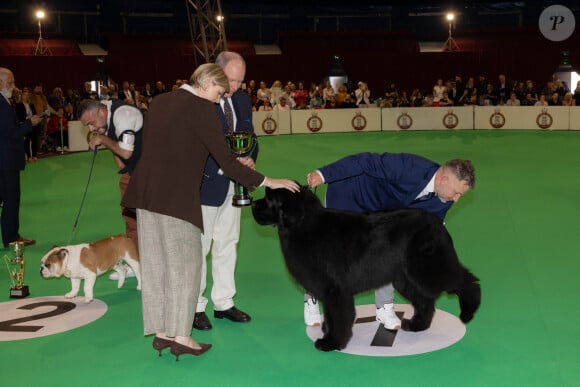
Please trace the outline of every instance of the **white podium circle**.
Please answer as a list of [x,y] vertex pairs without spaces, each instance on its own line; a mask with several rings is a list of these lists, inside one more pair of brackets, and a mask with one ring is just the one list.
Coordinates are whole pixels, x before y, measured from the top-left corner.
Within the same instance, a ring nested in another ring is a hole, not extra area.
[[[436,309],[432,323],[429,329],[421,332],[410,332],[398,330],[394,341],[391,347],[379,346],[372,346],[371,344],[378,329],[384,329],[383,325],[374,320],[366,323],[356,323],[353,327],[353,336],[347,346],[342,352],[355,355],[370,356],[407,356],[435,351],[452,345],[460,340],[466,334],[466,326],[455,316],[442,310]],[[376,305],[361,305],[356,307],[356,319],[376,316]],[[395,304],[395,312],[404,312],[404,318],[411,318],[414,311],[412,305],[402,304]],[[314,341],[323,336],[320,326],[306,328],[307,337]]]

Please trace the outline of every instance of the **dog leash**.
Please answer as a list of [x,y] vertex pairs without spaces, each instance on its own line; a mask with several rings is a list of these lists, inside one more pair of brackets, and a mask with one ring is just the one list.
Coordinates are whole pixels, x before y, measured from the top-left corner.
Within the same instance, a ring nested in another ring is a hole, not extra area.
[[69,240],[67,245],[70,245],[76,233],[80,217],[84,204],[88,190],[89,185],[91,180],[93,170],[97,154],[98,149],[99,148],[95,147],[91,164],[87,181],[81,201],[79,209],[75,219]]

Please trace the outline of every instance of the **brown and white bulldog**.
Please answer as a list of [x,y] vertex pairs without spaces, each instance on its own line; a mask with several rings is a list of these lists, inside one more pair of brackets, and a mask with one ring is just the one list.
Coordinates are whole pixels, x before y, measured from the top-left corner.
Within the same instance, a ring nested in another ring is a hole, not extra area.
[[93,299],[93,289],[97,276],[113,269],[119,274],[118,288],[123,287],[127,268],[121,261],[125,261],[133,270],[138,282],[137,289],[141,290],[141,279],[138,253],[135,243],[123,235],[118,235],[95,242],[59,247],[55,246],[43,257],[40,272],[43,278],[59,277],[64,276],[71,279],[72,289],[64,297],[73,299],[78,294],[81,280],[85,279],[84,286],[85,303],[90,303]]

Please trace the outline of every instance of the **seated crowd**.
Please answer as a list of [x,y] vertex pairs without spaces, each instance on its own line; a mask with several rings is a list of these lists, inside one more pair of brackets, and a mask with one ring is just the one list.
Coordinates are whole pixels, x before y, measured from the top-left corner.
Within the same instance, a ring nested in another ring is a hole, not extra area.
[[[392,107],[410,107],[465,106],[475,105],[484,106],[580,106],[580,81],[573,92],[559,79],[547,81],[538,88],[532,80],[507,82],[505,74],[500,74],[495,81],[487,80],[485,76],[469,77],[465,83],[459,74],[448,80],[439,77],[431,90],[414,89],[409,95],[406,91],[398,89],[395,82],[390,82],[383,93],[373,97],[366,82],[359,81],[356,89],[347,84],[340,85],[335,91],[328,78],[320,83],[312,82],[307,89],[304,81],[282,83],[276,79],[269,88],[265,81],[260,81],[258,88],[255,81],[251,79],[243,89],[251,96],[254,111],[272,111],[296,109],[356,108],[361,106]],[[120,87],[113,81],[101,86],[98,92],[94,90],[91,82],[85,82],[82,93],[69,87],[64,93],[62,88],[56,87],[49,96],[44,95],[42,85],[38,84],[31,88],[26,86],[21,90],[15,89],[12,97],[19,119],[24,120],[31,115],[45,112],[50,113],[25,141],[24,146],[28,161],[33,162],[37,160],[37,154],[44,152],[64,152],[68,150],[68,136],[62,133],[67,130],[69,120],[77,120],[75,116],[78,103],[84,99],[97,99],[101,100],[120,99],[146,112],[149,104],[155,96],[167,91],[163,82],[157,81],[153,87],[149,82],[139,89],[134,82],[123,81]],[[178,89],[187,80],[177,79],[170,90]]]

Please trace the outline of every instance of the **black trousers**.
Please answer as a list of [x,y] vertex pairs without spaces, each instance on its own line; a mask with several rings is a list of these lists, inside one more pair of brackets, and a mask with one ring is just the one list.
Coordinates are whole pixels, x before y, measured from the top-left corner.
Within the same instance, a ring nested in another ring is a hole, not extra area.
[[2,241],[5,246],[19,238],[19,225],[20,191],[20,170],[0,170],[0,199],[3,203],[2,212],[0,223],[2,235]]

